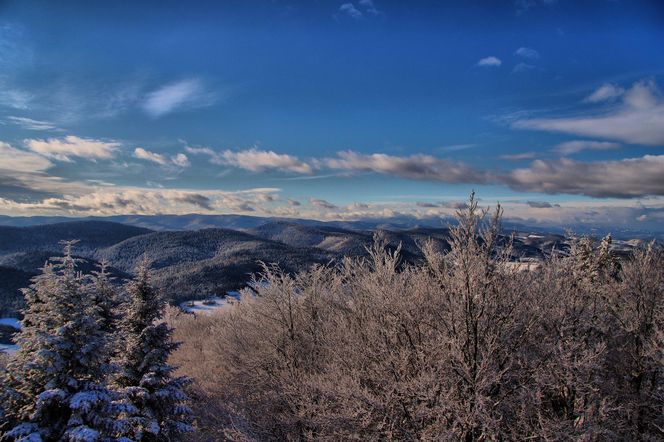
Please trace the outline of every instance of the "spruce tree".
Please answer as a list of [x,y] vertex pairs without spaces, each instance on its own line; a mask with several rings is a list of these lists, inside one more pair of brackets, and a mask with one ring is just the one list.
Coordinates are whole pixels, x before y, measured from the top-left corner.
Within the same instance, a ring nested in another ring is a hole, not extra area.
[[[113,279],[109,274],[107,269],[108,267],[106,261],[102,261],[100,265],[100,270],[92,273],[92,285],[91,300],[97,311],[100,321],[100,328],[110,336],[112,341],[117,341],[115,334],[117,330],[120,317],[119,312],[121,301],[120,295],[113,285]],[[110,342],[113,349],[109,349],[109,352],[113,353],[117,346],[117,342]]]
[[179,346],[171,340],[172,331],[162,319],[166,302],[150,284],[150,272],[146,264],[142,263],[137,270],[136,279],[127,285],[128,307],[120,326],[121,338],[125,344],[118,362],[119,371],[115,383],[135,412],[128,417],[132,427],[131,439],[142,441],[168,441],[176,439],[184,433],[192,430],[190,416],[191,410],[186,406],[187,398],[184,388],[190,381],[187,377],[173,377],[174,368],[166,362],[170,354]]
[[35,278],[31,287],[24,291],[27,303],[22,329],[17,338],[19,349],[7,368],[5,379],[5,404],[7,427],[4,437],[9,440],[42,441],[68,440],[73,441],[91,441],[106,440],[123,432],[123,420],[116,418],[121,410],[130,411],[128,407],[115,401],[117,395],[106,387],[104,381],[108,371],[106,352],[107,337],[101,326],[100,309],[91,301],[95,298],[90,295],[91,285],[76,269],[76,261],[71,254],[74,242],[65,242],[65,256],[46,264],[41,275]]

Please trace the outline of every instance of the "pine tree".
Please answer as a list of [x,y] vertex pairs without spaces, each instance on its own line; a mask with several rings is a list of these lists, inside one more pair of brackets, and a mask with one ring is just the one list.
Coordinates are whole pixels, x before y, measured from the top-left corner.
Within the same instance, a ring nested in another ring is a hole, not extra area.
[[137,270],[137,278],[128,284],[127,291],[129,298],[128,308],[120,325],[121,338],[125,344],[118,363],[119,373],[115,383],[131,406],[137,410],[129,416],[133,432],[130,437],[135,440],[144,441],[170,441],[191,430],[190,419],[191,410],[186,406],[187,398],[183,388],[191,381],[185,377],[173,377],[174,368],[167,363],[170,353],[179,346],[171,340],[172,330],[161,320],[165,307],[165,301],[150,284],[150,273],[146,264],[142,263]]
[[106,262],[102,260],[99,271],[92,272],[92,284],[91,301],[96,308],[100,321],[100,328],[110,335],[115,333],[116,331],[120,316],[118,311],[120,306],[121,300],[119,294],[113,285],[112,279],[107,270],[108,267]]
[[10,440],[41,441],[69,440],[74,441],[94,441],[107,439],[123,432],[123,421],[116,418],[121,410],[130,411],[128,407],[115,401],[117,395],[106,387],[104,380],[108,372],[106,352],[107,336],[100,326],[99,307],[92,302],[90,283],[75,269],[76,261],[72,255],[73,242],[65,242],[65,256],[45,265],[43,272],[25,292],[27,307],[24,313],[23,327],[16,340],[20,348],[8,366],[5,378],[5,408],[10,427],[3,437]]

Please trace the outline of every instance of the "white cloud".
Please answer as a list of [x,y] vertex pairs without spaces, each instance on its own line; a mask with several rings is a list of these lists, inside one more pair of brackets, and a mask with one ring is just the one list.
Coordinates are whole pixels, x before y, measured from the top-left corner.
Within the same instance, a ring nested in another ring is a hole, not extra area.
[[406,157],[391,156],[384,154],[377,154],[365,155],[350,151],[337,153],[338,157],[326,160],[326,164],[329,168],[350,171],[363,171],[387,174],[410,179],[438,181],[452,183],[485,183],[489,175],[484,172],[474,169],[464,164],[427,155],[414,155]]
[[171,161],[177,166],[182,167],[189,167],[190,163],[188,158],[185,154],[181,153],[179,153],[176,155],[171,157]]
[[564,158],[554,161],[536,160],[528,168],[516,169],[502,180],[515,190],[553,194],[563,193],[570,194],[578,194],[602,198],[607,197],[626,198],[641,197],[651,195],[664,195],[664,155],[646,155],[642,157],[611,161],[579,162]]
[[621,147],[620,143],[582,140],[575,140],[566,142],[556,145],[555,151],[561,154],[566,155],[577,153],[584,150],[613,150]]
[[368,13],[372,15],[379,15],[382,13],[375,6],[374,2],[371,0],[359,0],[359,5],[365,8],[367,12]]
[[159,117],[180,109],[195,108],[206,106],[213,104],[214,100],[213,94],[206,91],[202,83],[199,79],[194,78],[183,80],[166,85],[154,91],[147,96],[143,104],[143,109],[150,115],[154,117]]
[[58,130],[57,126],[52,123],[48,121],[37,120],[24,117],[10,116],[6,119],[11,123],[20,126],[25,129],[41,131],[46,130]]
[[93,160],[100,159],[109,159],[114,157],[116,151],[121,144],[113,141],[109,142],[94,139],[82,138],[71,135],[63,138],[37,139],[27,139],[23,142],[31,150],[47,157],[56,159],[62,161],[72,161],[70,157],[79,157]]
[[184,149],[189,153],[195,155],[205,155],[209,157],[211,162],[214,164],[222,165],[223,161],[221,155],[212,149],[208,147],[192,147],[188,146]]
[[514,67],[512,72],[515,73],[520,73],[530,71],[536,68],[535,67],[535,66],[531,64],[523,62],[520,62]]
[[0,105],[8,107],[19,110],[25,110],[29,108],[31,103],[34,99],[33,95],[25,91],[17,89],[6,89],[4,86],[0,91]]
[[479,60],[477,63],[478,66],[487,67],[496,67],[500,66],[503,62],[497,57],[493,56],[489,56]]
[[518,120],[511,125],[515,128],[567,133],[577,135],[615,140],[629,143],[658,146],[664,144],[664,101],[656,84],[652,79],[635,83],[630,89],[625,92],[621,105],[607,112],[569,117],[528,119]]
[[537,157],[537,153],[535,152],[521,152],[523,153],[507,154],[501,155],[500,158],[501,159],[509,161],[519,161],[533,159]]
[[313,167],[309,164],[293,156],[286,154],[280,154],[273,151],[260,150],[255,148],[237,151],[227,150],[220,152],[205,147],[201,148],[187,147],[187,152],[194,154],[203,154],[209,156],[212,163],[220,165],[227,165],[236,167],[254,172],[260,172],[268,170],[276,170],[302,174],[309,174],[313,172]]
[[189,159],[185,154],[179,153],[176,155],[170,157],[170,158],[158,153],[152,152],[140,147],[136,147],[134,151],[134,156],[137,158],[152,162],[163,166],[167,166],[172,165],[177,166],[182,168],[190,166]]
[[348,16],[355,19],[359,19],[363,17],[363,13],[354,6],[354,4],[349,2],[350,3],[345,3],[340,6],[339,8],[339,12]]
[[0,168],[5,174],[7,171],[16,172],[24,172],[31,173],[43,171],[52,167],[54,163],[40,155],[34,153],[21,150],[12,147],[8,144],[4,142],[0,142]]
[[535,50],[531,48],[525,47],[520,47],[515,51],[515,55],[516,55],[523,58],[530,59],[534,60],[539,58],[540,54]]
[[137,158],[153,162],[161,165],[165,165],[169,163],[168,159],[163,155],[148,151],[140,147],[136,147],[134,151],[134,156]]
[[330,210],[337,209],[337,206],[325,200],[316,198],[310,198],[309,201],[312,206],[323,209]]
[[606,83],[601,86],[590,95],[584,99],[585,102],[592,103],[596,103],[600,102],[613,100],[623,95],[626,90],[620,86],[614,85],[615,84]]
[[0,198],[0,211],[5,213],[48,214],[58,213],[74,216],[106,216],[124,214],[185,214],[194,212],[205,213],[227,213],[252,212],[256,210],[254,206],[265,200],[265,195],[276,195],[281,189],[271,188],[260,188],[235,191],[171,189],[164,188],[117,187],[89,186],[84,193],[45,198],[37,202],[26,203]]

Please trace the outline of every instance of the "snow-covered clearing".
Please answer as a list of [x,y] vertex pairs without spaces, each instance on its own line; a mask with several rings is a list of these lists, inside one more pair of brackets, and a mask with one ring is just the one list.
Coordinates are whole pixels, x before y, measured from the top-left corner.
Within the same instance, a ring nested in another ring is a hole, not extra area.
[[3,318],[0,318],[0,325],[3,325],[11,327],[20,330],[21,328],[21,324],[20,319],[11,317],[7,317]]
[[19,348],[19,346],[15,344],[0,344],[0,352],[12,353],[17,351]]
[[190,313],[208,315],[222,309],[229,308],[240,299],[240,293],[236,291],[227,292],[227,296],[223,298],[218,296],[211,297],[204,300],[191,301],[187,301],[180,304],[180,308],[184,311]]

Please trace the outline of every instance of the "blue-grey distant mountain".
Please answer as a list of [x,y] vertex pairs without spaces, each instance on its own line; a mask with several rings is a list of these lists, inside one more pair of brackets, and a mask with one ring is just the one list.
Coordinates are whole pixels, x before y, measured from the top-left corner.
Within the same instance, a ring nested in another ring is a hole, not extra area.
[[[222,228],[236,230],[255,229],[267,224],[278,222],[308,226],[338,228],[354,231],[372,231],[377,229],[392,230],[410,230],[420,228],[442,228],[455,223],[453,218],[430,217],[422,218],[407,215],[347,221],[325,221],[295,218],[266,217],[242,215],[214,215],[189,214],[185,215],[123,215],[104,217],[71,218],[58,216],[16,217],[0,216],[0,226],[24,227],[76,221],[92,221],[113,222],[156,231],[200,230],[210,228]],[[572,225],[541,225],[533,221],[525,221],[503,220],[503,227],[506,232],[515,231],[563,234],[568,230],[578,234],[588,234],[596,236],[603,236],[611,232],[616,239],[643,239],[664,238],[664,225],[659,230],[636,230],[619,227],[596,227],[581,223]]]
[[[49,257],[61,253],[61,240],[79,239],[74,252],[82,258],[82,271],[95,270],[104,260],[118,279],[128,278],[139,262],[145,259],[154,271],[154,283],[173,301],[204,297],[243,287],[254,273],[260,271],[262,263],[276,263],[289,273],[303,270],[315,264],[335,263],[347,256],[365,256],[377,233],[394,249],[401,246],[401,257],[405,262],[416,263],[422,258],[422,245],[429,240],[440,250],[447,250],[449,230],[439,218],[432,226],[422,225],[408,227],[407,221],[386,223],[379,220],[356,222],[327,222],[227,215],[212,216],[189,215],[185,216],[136,216],[74,221],[19,227],[0,225],[0,308],[13,312],[22,303],[18,288],[27,286],[30,280]],[[511,224],[505,232],[514,235],[514,258],[541,258],[555,250],[566,250],[564,235],[521,229]],[[628,251],[634,244],[623,242],[619,247]],[[108,221],[108,219],[120,219],[133,225]],[[219,224],[233,228],[207,227]]]

